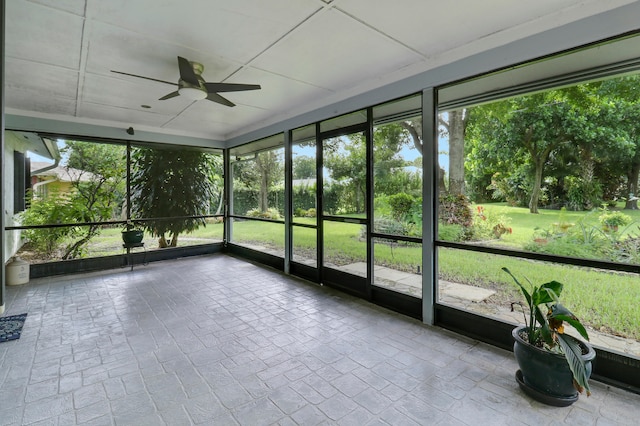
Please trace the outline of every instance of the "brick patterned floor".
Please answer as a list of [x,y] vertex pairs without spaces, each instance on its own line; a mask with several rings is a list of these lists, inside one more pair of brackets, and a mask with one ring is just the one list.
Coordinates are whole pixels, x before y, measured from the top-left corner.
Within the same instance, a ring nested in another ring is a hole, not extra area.
[[188,258],[96,273],[38,279],[21,286],[7,287],[7,315],[29,312],[21,339],[0,344],[0,425],[321,425],[501,425],[540,425],[557,424],[592,425],[636,424],[640,415],[640,396],[592,381],[593,395],[565,408],[550,408],[523,396],[514,379],[516,365],[510,353],[423,324],[330,289],[316,286],[220,253],[212,256]]

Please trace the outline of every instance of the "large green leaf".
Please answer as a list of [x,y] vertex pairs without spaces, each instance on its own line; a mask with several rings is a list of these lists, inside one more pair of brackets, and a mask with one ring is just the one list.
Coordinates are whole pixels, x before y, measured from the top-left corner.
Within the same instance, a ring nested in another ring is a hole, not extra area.
[[534,304],[539,305],[539,304],[557,302],[563,288],[563,284],[556,281],[552,281],[543,284],[533,293],[533,300]]
[[569,336],[562,334],[557,334],[558,342],[564,353],[571,371],[573,374],[574,380],[577,384],[577,390],[581,393],[583,387],[586,391],[587,395],[591,394],[589,386],[585,362],[582,357],[582,348],[577,342]]
[[589,340],[588,334],[585,328],[577,317],[565,307],[562,304],[558,303],[551,307],[551,312],[548,318],[553,318],[561,320],[566,322],[576,329],[584,339]]

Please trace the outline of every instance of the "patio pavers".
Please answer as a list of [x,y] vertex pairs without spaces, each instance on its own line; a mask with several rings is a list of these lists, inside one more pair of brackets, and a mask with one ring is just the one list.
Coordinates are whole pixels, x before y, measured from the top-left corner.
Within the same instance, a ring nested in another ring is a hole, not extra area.
[[0,425],[262,425],[277,424],[398,425],[548,424],[552,421],[576,424],[635,424],[640,416],[640,396],[592,381],[593,395],[565,408],[549,408],[527,398],[518,388],[513,375],[517,368],[511,353],[421,323],[334,290],[289,277],[279,272],[221,254],[154,263],[136,268],[36,279],[25,285],[7,288],[7,314],[29,313],[20,340],[0,343]]

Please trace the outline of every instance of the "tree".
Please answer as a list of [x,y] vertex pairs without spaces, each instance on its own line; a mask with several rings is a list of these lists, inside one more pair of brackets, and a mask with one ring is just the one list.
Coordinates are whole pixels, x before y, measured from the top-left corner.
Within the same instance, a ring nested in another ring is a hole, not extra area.
[[90,240],[101,232],[99,222],[114,218],[124,196],[125,162],[125,150],[122,146],[76,141],[67,141],[62,151],[66,158],[65,164],[61,167],[71,184],[71,190],[51,192],[47,197],[32,197],[31,206],[23,213],[23,225],[46,225],[66,223],[88,223],[88,225],[28,230],[25,234],[34,247],[50,256],[57,250],[61,249],[60,257],[64,260],[77,258],[83,255]]
[[282,182],[283,178],[283,168],[280,151],[270,150],[271,151],[261,152],[257,154],[255,164],[259,179],[259,208],[261,212],[266,212],[269,208],[269,204],[268,200],[269,190],[277,183]]
[[257,201],[260,212],[265,213],[269,208],[269,193],[276,185],[282,183],[284,179],[284,169],[282,159],[282,151],[279,149],[256,153],[254,158],[233,163],[234,191],[238,191],[243,187],[247,189],[257,196]]
[[[199,216],[207,214],[212,199],[214,182],[211,171],[215,166],[211,154],[195,150],[136,148],[132,154],[131,188],[132,214],[137,219],[152,219],[144,222],[144,227],[153,236],[159,238],[159,247],[176,247],[179,233],[193,231],[206,224],[205,219],[201,217],[183,218],[187,216]],[[167,234],[172,238],[167,243]]]
[[466,109],[460,109],[456,110],[451,110],[438,116],[438,122],[442,129],[440,133],[441,136],[448,135],[449,151],[449,183],[448,190],[450,194],[465,194],[465,136],[469,115]]
[[366,177],[366,148],[364,137],[361,133],[351,135],[332,139],[325,141],[325,148],[324,165],[330,172],[330,176],[333,181],[331,186],[343,185],[346,189],[341,200],[339,200],[338,205],[342,211],[353,213],[360,213],[364,212],[365,203]]
[[626,149],[619,149],[617,151],[607,150],[618,155],[611,161],[616,172],[623,170],[626,181],[626,187],[623,196],[625,200],[625,209],[637,209],[638,183],[640,176],[640,125],[640,109],[638,104],[640,97],[640,75],[631,75],[623,77],[607,80],[593,87],[595,94],[600,100],[601,105],[605,106],[608,115],[606,119],[609,124],[615,124],[615,128],[622,132],[618,139]]
[[316,178],[316,159],[305,155],[299,155],[294,157],[293,162],[293,179],[301,179]]
[[[74,211],[70,214],[79,221],[92,223],[74,230],[73,234],[76,239],[67,246],[62,258],[69,259],[79,257],[91,239],[99,233],[100,226],[96,223],[113,218],[123,197],[125,175],[125,150],[123,146],[74,141],[67,141],[63,152],[68,155],[66,167],[69,175],[73,177],[73,189],[68,206]],[[69,173],[69,169],[75,169],[76,173]]]

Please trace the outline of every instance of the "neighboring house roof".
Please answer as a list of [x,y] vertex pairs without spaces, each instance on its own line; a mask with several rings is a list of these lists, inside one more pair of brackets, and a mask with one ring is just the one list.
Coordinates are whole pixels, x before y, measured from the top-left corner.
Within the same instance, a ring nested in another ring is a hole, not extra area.
[[[46,180],[54,178],[61,182],[78,182],[76,181],[84,182],[91,181],[94,177],[93,173],[65,166],[57,166],[48,170],[46,168],[52,164],[44,162],[32,162],[31,167],[33,176],[37,176],[42,179]],[[37,171],[42,169],[45,169],[41,172]]]

